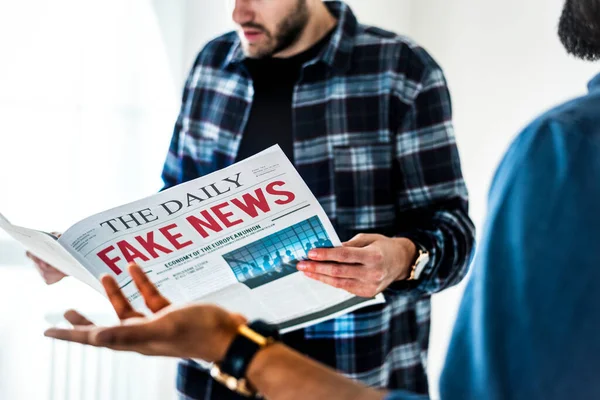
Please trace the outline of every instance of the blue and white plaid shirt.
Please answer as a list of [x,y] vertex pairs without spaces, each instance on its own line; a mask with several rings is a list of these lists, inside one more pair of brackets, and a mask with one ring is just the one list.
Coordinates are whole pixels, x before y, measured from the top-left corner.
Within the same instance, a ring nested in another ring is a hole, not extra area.
[[[352,378],[371,386],[428,393],[426,366],[430,321],[430,295],[457,283],[465,276],[474,244],[474,227],[468,215],[468,195],[462,176],[459,157],[452,125],[450,97],[442,70],[426,51],[408,39],[375,27],[359,24],[348,5],[337,2],[324,2],[339,22],[329,42],[318,56],[305,64],[293,95],[293,122],[295,166],[330,218],[343,242],[358,233],[379,233],[384,235],[408,237],[430,251],[431,260],[416,283],[396,282],[384,292],[387,303],[358,311],[284,336],[286,342],[296,349]],[[243,64],[244,56],[237,34],[232,32],[215,39],[206,45],[197,58],[185,86],[182,105],[163,172],[164,187],[170,187],[226,167],[234,162],[252,105],[253,83]],[[215,382],[195,364],[184,361],[179,368],[178,389],[184,398],[230,399],[231,393]]]

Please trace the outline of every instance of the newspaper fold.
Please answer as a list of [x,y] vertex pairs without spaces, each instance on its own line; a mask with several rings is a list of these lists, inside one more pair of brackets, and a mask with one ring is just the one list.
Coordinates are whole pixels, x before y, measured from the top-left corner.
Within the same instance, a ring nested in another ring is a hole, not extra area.
[[138,291],[125,270],[130,261],[139,264],[166,297],[176,304],[195,302],[213,303],[252,319],[259,318],[278,325],[283,333],[309,326],[369,305],[385,302],[381,294],[373,298],[361,298],[344,291],[307,278],[295,268],[298,261],[305,258],[310,248],[341,246],[340,241],[327,215],[279,146],[273,146],[257,155],[213,173],[179,185],[140,200],[99,213],[74,224],[58,239],[50,234],[13,225],[0,214],[0,227],[32,253],[69,275],[83,282],[104,295],[99,279],[103,274],[112,274],[135,307],[146,309]]

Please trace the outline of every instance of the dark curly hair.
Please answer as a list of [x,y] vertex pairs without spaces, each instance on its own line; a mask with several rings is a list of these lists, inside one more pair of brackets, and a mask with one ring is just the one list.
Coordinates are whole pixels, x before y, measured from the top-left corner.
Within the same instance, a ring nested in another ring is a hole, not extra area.
[[582,59],[590,61],[600,60],[600,0],[566,0],[560,20],[558,31],[559,38],[569,54]]

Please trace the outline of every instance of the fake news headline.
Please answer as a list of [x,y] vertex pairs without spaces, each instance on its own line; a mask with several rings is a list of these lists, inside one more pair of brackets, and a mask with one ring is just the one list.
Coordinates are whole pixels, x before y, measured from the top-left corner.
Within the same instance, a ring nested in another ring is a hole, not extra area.
[[[182,220],[192,228],[195,237],[185,237],[177,223],[173,222],[133,238],[133,240],[121,240],[105,247],[95,254],[112,272],[119,276],[125,266],[132,262],[155,260],[176,251],[195,245],[201,246],[212,235],[237,225],[250,223],[253,219],[271,212],[276,204],[280,206],[293,202],[297,196],[291,191],[286,189],[286,182],[280,179],[263,185],[246,193],[240,192],[239,196],[198,211]],[[170,200],[159,204],[157,208],[165,216],[170,217],[184,210],[220,196],[233,190],[237,190],[244,186],[240,181],[241,172],[233,176],[200,188],[196,193],[187,193],[185,200]],[[155,215],[150,208],[141,210],[101,222],[100,226],[105,229],[110,229],[113,234],[137,228],[160,219],[160,215]]]

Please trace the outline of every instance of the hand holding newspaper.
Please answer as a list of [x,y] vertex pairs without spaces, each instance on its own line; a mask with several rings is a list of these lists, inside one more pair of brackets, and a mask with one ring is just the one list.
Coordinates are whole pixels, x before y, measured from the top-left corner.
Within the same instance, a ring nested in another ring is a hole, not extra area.
[[252,319],[260,318],[279,326],[284,333],[314,324],[384,300],[381,294],[373,298],[360,298],[344,291],[307,278],[296,269],[297,262],[306,257],[310,248],[341,246],[340,241],[327,215],[279,146],[274,146],[252,157],[206,176],[181,184],[149,197],[96,214],[73,225],[58,239],[50,234],[13,225],[0,215],[0,227],[32,253],[64,272],[104,294],[99,281],[103,274],[112,274],[134,307],[145,309],[141,297],[126,271],[127,264],[134,262],[142,267],[150,279],[173,304],[193,302],[213,303]]

